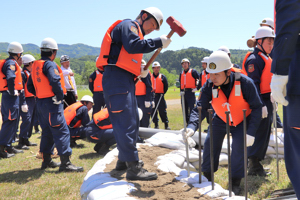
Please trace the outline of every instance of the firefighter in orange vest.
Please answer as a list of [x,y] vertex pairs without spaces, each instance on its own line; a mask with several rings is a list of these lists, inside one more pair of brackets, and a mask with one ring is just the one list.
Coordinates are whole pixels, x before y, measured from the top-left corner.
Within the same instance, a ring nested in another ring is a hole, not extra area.
[[[41,43],[40,50],[41,48],[41,60],[35,61],[32,67],[32,72],[27,83],[28,91],[37,97],[36,108],[37,114],[42,131],[40,146],[40,150],[43,154],[43,160],[41,169],[45,169],[49,167],[54,168],[59,166],[59,171],[82,172],[84,168],[74,166],[70,161],[70,155],[72,154],[72,150],[70,147],[70,132],[66,123],[66,121],[63,115],[63,98],[66,91],[62,72],[59,66],[53,61],[57,55],[58,46],[55,40],[51,38],[45,38]],[[60,155],[61,164],[55,163],[51,158],[51,154],[53,154],[54,144],[58,151],[58,155]]]
[[69,128],[71,138],[70,140],[70,144],[71,148],[76,147],[82,147],[79,145],[77,145],[76,140],[86,138],[87,125],[90,121],[89,115],[88,112],[92,109],[93,105],[93,99],[92,97],[88,95],[84,95],[81,99],[81,100],[69,106],[64,110],[64,114],[66,121],[67,124]]
[[[169,123],[167,115],[167,105],[164,96],[168,89],[168,82],[166,76],[160,73],[159,72],[161,67],[159,62],[155,61],[152,65],[153,73],[151,78],[152,80],[153,88],[155,95],[155,106],[152,110],[152,112],[151,116],[152,116],[155,127],[157,130],[159,127],[158,122],[159,120],[157,115],[159,114],[162,121],[165,125],[165,130],[170,130],[170,128],[168,124]],[[154,112],[156,108],[157,106],[157,109],[155,113]]]
[[[223,141],[226,134],[226,116],[225,111],[230,111],[229,122],[232,139],[231,167],[232,169],[232,188],[234,193],[237,194],[241,191],[240,186],[241,178],[244,178],[244,166],[243,125],[243,109],[246,109],[247,121],[247,146],[251,146],[254,141],[254,137],[261,119],[261,110],[262,104],[254,84],[251,79],[234,69],[229,57],[225,52],[219,51],[215,51],[210,55],[207,70],[210,74],[210,79],[204,85],[201,90],[201,96],[199,101],[197,101],[197,105],[193,110],[191,114],[189,123],[185,132],[181,130],[184,140],[188,137],[192,136],[199,126],[199,116],[197,107],[202,106],[201,120],[203,120],[208,109],[210,109],[210,101],[215,112],[213,116],[212,126],[214,161],[214,171],[218,171],[219,159]],[[210,175],[210,135],[209,130],[204,144],[204,148],[202,170],[205,177],[211,180]]]
[[[20,115],[22,118],[22,122],[20,126],[19,143],[16,147],[18,149],[29,150],[29,146],[37,146],[37,144],[35,143],[30,142],[29,139],[31,137],[32,131],[31,121],[37,118],[32,116],[35,114],[33,113],[36,100],[35,101],[35,96],[27,90],[27,82],[31,72],[33,63],[35,59],[32,55],[28,54],[27,54],[22,57],[23,66],[24,64],[23,70],[21,73],[23,81],[23,86],[24,90],[23,92],[25,96],[25,97],[24,100],[20,98],[20,108],[23,104],[28,104],[28,111],[26,112],[20,111]],[[25,99],[24,103],[23,102]]]
[[[203,70],[202,71],[200,74],[199,79],[199,83],[197,89],[199,90],[209,78],[209,73],[206,71],[208,60],[209,57],[204,57],[201,62]],[[198,100],[200,98],[200,94],[199,96]]]
[[[103,71],[97,69],[90,75],[89,80],[89,88],[90,90],[93,94],[93,102],[94,100],[93,113],[91,114],[94,114],[98,112],[103,108],[105,107],[105,102],[103,93],[102,80],[103,75]],[[96,62],[98,58],[97,56],[96,60]]]
[[249,166],[248,175],[255,175],[264,176],[268,175],[261,164],[260,161],[264,159],[265,157],[269,142],[271,130],[271,126],[273,118],[273,107],[270,98],[271,89],[270,86],[272,75],[271,70],[271,66],[272,60],[269,56],[273,48],[274,40],[275,36],[274,32],[271,28],[263,26],[259,28],[256,32],[255,37],[257,45],[252,53],[247,53],[243,62],[243,69],[254,82],[258,91],[261,100],[263,104],[262,111],[262,119],[257,132],[255,136],[255,142],[253,146],[248,149]]
[[190,62],[187,58],[183,58],[185,59],[182,59],[181,63],[183,70],[180,74],[179,77],[180,87],[180,91],[184,91],[184,99],[185,105],[181,105],[185,107],[185,114],[186,114],[185,118],[187,123],[188,123],[190,114],[195,105],[196,98],[195,96],[195,92],[198,91],[197,86],[197,82],[200,80],[198,72],[195,70],[190,68]]
[[[141,120],[140,121],[140,127],[148,127],[149,125],[149,121],[152,109],[154,106],[154,93],[152,87],[151,77],[150,73],[144,78],[139,79],[139,80],[136,85],[136,90],[135,92],[137,100],[138,107],[142,110],[143,114],[143,116]],[[142,67],[146,66],[146,64],[145,60],[142,60]]]
[[150,34],[154,30],[159,30],[163,21],[163,16],[161,11],[153,6],[142,10],[135,20],[126,19],[117,21],[107,30],[102,43],[99,57],[96,64],[99,69],[104,69],[103,80],[103,89],[105,101],[108,109],[119,151],[119,160],[124,163],[125,161],[128,166],[126,178],[130,180],[152,180],[157,179],[157,174],[144,170],[139,162],[138,153],[136,146],[139,126],[138,109],[135,94],[135,88],[134,79],[136,76],[147,77],[148,70],[141,69],[141,62],[143,53],[147,53],[161,47],[166,48],[172,40],[165,35],[152,39],[144,39],[144,35]]
[[[18,126],[19,110],[19,96],[23,88],[21,72],[21,68],[19,67],[18,63],[22,62],[22,56],[23,49],[21,44],[17,42],[11,42],[8,46],[7,50],[9,54],[8,58],[4,60],[0,60],[0,92],[2,93],[1,106],[1,112],[3,121],[0,133],[0,158],[8,158],[12,157],[16,153],[23,153],[23,151],[15,149],[12,144],[16,135],[17,130]],[[26,103],[20,107],[24,112],[28,111],[28,107]],[[25,98],[24,95],[20,95],[21,98]]]

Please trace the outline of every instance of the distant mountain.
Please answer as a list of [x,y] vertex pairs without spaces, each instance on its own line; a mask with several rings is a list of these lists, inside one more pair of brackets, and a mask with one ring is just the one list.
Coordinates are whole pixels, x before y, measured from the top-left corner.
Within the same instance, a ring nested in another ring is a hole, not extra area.
[[[100,47],[93,47],[83,44],[79,43],[77,44],[70,45],[64,44],[58,44],[59,51],[58,52],[58,56],[56,57],[60,57],[62,55],[68,55],[72,58],[81,58],[79,57],[90,55],[95,56],[99,55],[100,49]],[[30,43],[28,44],[22,44],[23,48],[25,52],[37,53],[41,53],[40,52],[39,46]],[[2,43],[0,41],[0,53],[6,53],[7,49],[7,47],[9,43]]]

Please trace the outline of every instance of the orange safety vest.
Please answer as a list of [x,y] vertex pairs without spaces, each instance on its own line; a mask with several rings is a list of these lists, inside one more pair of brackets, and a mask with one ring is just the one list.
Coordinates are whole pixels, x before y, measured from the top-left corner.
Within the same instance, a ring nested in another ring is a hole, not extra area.
[[[271,72],[272,57],[271,59],[270,57],[265,55],[261,52],[259,52],[258,55],[262,58],[265,63],[265,66],[262,72],[262,74],[260,80],[260,92],[261,94],[270,93],[271,91],[270,85],[273,74]],[[245,67],[245,63],[248,57],[250,56],[251,52],[248,52],[245,57],[243,63],[243,69],[246,73],[247,74],[246,68]]]
[[112,127],[112,126],[111,122],[109,118],[109,114],[107,108],[105,108],[101,110],[93,115],[93,119],[95,124],[101,129],[111,129]]
[[[23,88],[21,72],[21,68],[19,66],[15,60],[15,74],[16,76],[14,82],[14,89],[17,90],[22,90]],[[7,75],[3,74],[2,69],[6,61],[7,60],[0,60],[0,91],[7,91],[8,89],[6,76]]]
[[164,85],[162,81],[162,76],[160,73],[157,77],[156,79],[153,75],[151,78],[153,85],[153,89],[155,93],[164,93]]
[[221,89],[217,89],[219,94],[215,98],[213,94],[212,97],[212,106],[217,115],[226,123],[226,116],[225,111],[230,111],[229,119],[231,120],[230,126],[236,126],[242,122],[243,120],[243,109],[246,109],[246,116],[248,116],[251,112],[251,110],[248,103],[244,100],[240,84],[240,80],[237,80],[237,76],[236,74],[236,79],[233,87],[230,94],[229,99],[227,99],[227,98]]
[[25,94],[25,97],[33,97],[34,95],[28,91],[27,84],[30,74],[31,73],[27,70],[23,70],[25,75],[26,75],[27,79],[27,80],[25,84],[24,90]]
[[[140,74],[141,68],[141,63],[143,55],[142,53],[138,54],[130,54],[125,50],[124,46],[122,46],[117,62],[115,65],[137,76],[141,75]],[[97,60],[96,65],[100,70],[104,70],[103,66],[109,65],[108,60],[112,42],[111,33],[112,31],[115,27],[116,26],[124,20],[119,20],[109,27],[109,28],[105,34],[102,43],[100,50],[100,54]],[[134,22],[137,25],[138,29],[138,34],[141,40],[145,39],[138,23]]]
[[[44,75],[43,70],[45,60],[36,60],[38,61],[34,61],[32,68],[32,72],[31,74],[33,83],[35,88],[36,94],[37,97],[41,99],[42,98],[46,98],[55,96],[55,95],[52,90],[52,86],[51,86],[49,81],[47,77]],[[61,69],[57,64],[58,72],[59,74],[61,79],[60,80],[61,86],[63,90],[63,93],[66,94],[67,92],[65,85],[64,80],[63,74]]]
[[205,72],[207,71],[205,70],[202,71],[201,80],[201,86],[203,86],[206,81],[210,78],[210,74]]
[[196,83],[194,77],[192,77],[192,69],[188,69],[190,70],[186,73],[183,71],[182,70],[181,77],[181,89],[190,88],[194,88],[192,89],[196,88]]
[[135,95],[138,96],[146,95],[146,84],[140,79],[139,79],[135,86],[136,88]]
[[[67,125],[69,126],[73,119],[75,118],[77,109],[83,106],[83,104],[79,101],[75,103],[74,103],[66,108],[64,111],[64,115]],[[77,128],[81,126],[81,121],[83,120],[78,120],[74,126],[71,128]]]
[[95,78],[93,86],[94,86],[94,92],[99,92],[103,91],[102,82],[103,74],[101,74],[97,69],[96,71],[96,78]]
[[247,73],[243,70],[238,68],[232,67],[231,70],[233,72],[238,72],[243,74],[247,76]]

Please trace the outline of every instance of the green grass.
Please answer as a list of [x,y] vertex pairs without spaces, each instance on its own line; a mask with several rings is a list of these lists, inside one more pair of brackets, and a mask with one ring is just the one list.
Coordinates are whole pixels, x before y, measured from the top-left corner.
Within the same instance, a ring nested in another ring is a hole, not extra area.
[[[57,173],[58,169],[47,169],[44,171],[40,170],[42,160],[33,157],[38,151],[39,147],[32,147],[23,154],[19,154],[10,159],[0,159],[0,185],[1,195],[0,199],[80,199],[80,188],[86,174],[101,157],[93,151],[94,144],[81,140],[80,139],[79,144],[84,144],[84,148],[78,149],[74,148],[71,160],[75,165],[84,167],[85,172],[81,173]],[[283,159],[280,162],[280,181],[277,181],[276,174],[276,159],[265,159],[264,166],[270,168],[272,175],[266,178],[252,177],[248,177],[249,199],[263,199],[268,197],[273,190],[286,188],[291,186],[287,176]],[[170,105],[167,110],[170,123],[170,127],[174,130],[178,130],[183,128],[183,119],[180,105]],[[215,181],[224,188],[228,188],[228,172],[226,167],[220,167],[215,176]],[[170,87],[166,95],[166,99],[180,99],[179,88]],[[86,89],[78,91],[79,100],[85,94],[91,95],[90,90]],[[29,139],[33,142],[39,143],[41,135],[35,134]],[[202,130],[208,127],[205,119],[202,124]],[[279,106],[278,113],[282,118],[282,106]],[[160,121],[160,127],[163,128],[164,126]],[[59,162],[59,159],[54,160]],[[242,179],[242,186],[244,185]]]

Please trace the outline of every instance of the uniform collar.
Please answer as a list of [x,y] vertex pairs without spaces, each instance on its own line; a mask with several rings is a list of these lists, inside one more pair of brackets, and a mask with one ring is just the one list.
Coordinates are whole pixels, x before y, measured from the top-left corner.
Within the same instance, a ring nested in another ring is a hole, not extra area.
[[138,20],[133,20],[138,23],[142,32],[143,36],[145,36],[145,33],[142,26],[141,25]]

